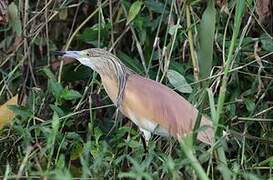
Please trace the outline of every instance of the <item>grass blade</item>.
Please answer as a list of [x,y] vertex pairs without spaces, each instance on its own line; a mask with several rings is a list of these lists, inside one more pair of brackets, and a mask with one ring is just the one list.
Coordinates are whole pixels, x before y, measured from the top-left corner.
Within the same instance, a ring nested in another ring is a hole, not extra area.
[[237,1],[236,8],[234,25],[232,38],[231,43],[229,49],[227,60],[225,64],[224,65],[224,74],[222,80],[222,84],[220,90],[219,97],[217,105],[217,110],[216,123],[218,124],[222,111],[225,98],[226,89],[228,76],[228,73],[231,67],[230,67],[232,59],[233,59],[233,53],[235,45],[235,43],[239,33],[241,22],[244,10],[245,2],[244,0],[240,1]]
[[192,148],[193,147],[189,144],[192,144],[192,139],[191,135],[186,136],[186,137],[179,141],[182,149],[188,159],[189,159],[190,163],[195,171],[198,177],[203,180],[207,180],[209,179],[207,175],[201,165],[198,161],[196,157],[195,158]]

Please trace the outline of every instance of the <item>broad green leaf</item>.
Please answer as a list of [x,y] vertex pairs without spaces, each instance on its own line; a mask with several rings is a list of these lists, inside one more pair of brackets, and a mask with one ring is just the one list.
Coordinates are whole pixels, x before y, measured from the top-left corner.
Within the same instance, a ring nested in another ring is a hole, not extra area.
[[176,71],[172,70],[168,70],[167,75],[167,77],[169,81],[175,89],[183,93],[192,93],[192,89],[191,86],[190,86],[182,75]]
[[251,180],[259,180],[263,178],[259,177],[255,174],[248,172],[247,172],[243,173],[243,175],[244,179]]
[[81,138],[81,136],[75,132],[69,132],[66,134],[66,138],[70,140],[82,141]]
[[[146,0],[144,3],[146,7],[152,11],[162,14],[164,11],[164,4],[160,2],[153,0]],[[167,9],[166,11],[165,9],[165,13],[168,13]]]
[[59,127],[60,129],[60,120],[58,115],[56,114],[58,113],[54,113],[53,115],[52,122],[52,127],[54,134],[51,135],[56,135],[56,132],[57,134]]
[[202,16],[202,17],[199,30],[199,42],[198,57],[200,73],[200,79],[204,79],[208,77],[211,70],[213,57],[213,46],[215,29],[216,17],[216,10],[214,6],[213,0],[209,0],[207,7]]
[[62,80],[65,81],[71,82],[81,80],[88,80],[91,76],[92,78],[93,71],[92,69],[86,66],[79,66],[75,71],[75,66],[73,66],[72,64],[64,67],[63,72]]
[[260,38],[261,39],[262,47],[263,49],[269,52],[272,52],[273,50],[273,39],[272,39],[268,36],[266,34],[262,34]]
[[243,100],[245,101],[244,102],[248,111],[251,112],[253,112],[255,108],[256,105],[255,104],[251,99],[247,98]]
[[[170,69],[174,70],[181,74],[185,74],[185,73],[187,69],[185,66],[184,66],[179,62],[175,61],[171,61],[169,66],[169,70]],[[187,78],[191,77],[192,76],[187,76]]]
[[95,142],[96,140],[96,144],[99,144],[99,140],[102,135],[103,135],[102,131],[98,128],[95,128],[94,131],[96,139]]
[[59,158],[56,165],[57,168],[61,169],[65,168],[65,158],[63,154],[62,153],[59,157]]
[[27,107],[16,105],[10,105],[8,108],[11,110],[17,115],[23,118],[24,119],[26,119],[32,116],[33,115],[31,111],[31,109],[30,111]]
[[110,23],[107,23],[103,24],[96,24],[91,27],[89,27],[84,29],[83,33],[78,36],[80,40],[84,41],[86,43],[91,44],[95,46],[97,46],[98,42],[98,35],[100,32],[100,43],[103,43],[103,41],[107,41],[107,39],[109,36],[110,31],[111,27],[111,25]]
[[19,36],[21,36],[22,32],[21,20],[20,19],[20,14],[19,14],[17,5],[13,2],[8,6],[8,8],[9,20],[12,28],[15,33],[16,31],[16,35]]
[[141,9],[141,7],[143,3],[144,2],[138,1],[137,1],[133,3],[130,8],[129,11],[127,19],[127,23],[125,24],[128,24],[137,16]]
[[42,70],[49,79],[56,81],[56,80],[55,76],[48,67],[44,67]]
[[134,71],[138,73],[143,73],[144,69],[143,71],[143,67],[139,61],[135,59],[133,59],[129,56],[126,54],[122,52],[120,52],[119,51],[118,56],[123,63],[127,66]]
[[98,147],[97,149],[97,145],[96,144],[92,144],[90,150],[91,155],[96,158],[99,153],[100,153]]
[[78,91],[65,89],[61,92],[60,96],[62,99],[69,100],[73,100],[81,97],[82,96]]
[[59,107],[55,105],[51,104],[49,105],[52,110],[58,114],[59,117],[60,115],[60,117],[65,115],[64,111]]
[[140,146],[140,143],[138,141],[134,140],[133,141],[132,139],[128,141],[128,146],[133,149],[134,149]]
[[54,97],[58,99],[63,91],[63,86],[62,88],[61,84],[54,80],[50,79],[48,82],[48,89],[50,90]]
[[217,168],[221,174],[223,178],[223,180],[230,180],[226,177],[232,177],[232,173],[233,173],[228,167],[223,164],[219,164],[217,167]]
[[70,160],[75,160],[79,158],[83,152],[83,147],[82,143],[78,142],[74,143],[73,143],[70,154]]

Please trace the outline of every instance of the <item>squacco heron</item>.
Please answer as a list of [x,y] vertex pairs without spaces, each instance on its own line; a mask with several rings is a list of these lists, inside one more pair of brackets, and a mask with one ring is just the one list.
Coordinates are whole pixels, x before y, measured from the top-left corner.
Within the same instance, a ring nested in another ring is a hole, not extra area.
[[[152,133],[163,136],[172,136],[177,138],[181,138],[193,130],[198,111],[194,106],[181,96],[171,89],[158,82],[145,78],[135,73],[124,65],[117,57],[105,50],[96,48],[79,51],[62,51],[56,52],[57,55],[62,55],[66,57],[71,57],[77,59],[82,64],[91,68],[99,74],[103,85],[110,98],[120,111],[137,125],[144,136],[146,142],[148,142]],[[202,115],[200,126],[207,126],[198,132],[197,139],[205,143],[210,144],[212,143],[213,135],[212,122]]]

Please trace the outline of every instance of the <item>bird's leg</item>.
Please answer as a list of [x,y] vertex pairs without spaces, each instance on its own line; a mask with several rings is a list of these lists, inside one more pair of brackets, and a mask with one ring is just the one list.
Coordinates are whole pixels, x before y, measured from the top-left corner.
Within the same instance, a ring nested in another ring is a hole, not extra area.
[[144,152],[146,153],[147,151],[147,147],[145,139],[143,134],[142,132],[140,137],[144,148]]
[[[145,151],[147,151],[147,147],[148,147],[149,140],[151,137],[151,132],[148,131],[142,128],[140,128],[140,132],[141,130],[143,137],[142,135],[142,140]],[[143,138],[144,135],[144,140]]]

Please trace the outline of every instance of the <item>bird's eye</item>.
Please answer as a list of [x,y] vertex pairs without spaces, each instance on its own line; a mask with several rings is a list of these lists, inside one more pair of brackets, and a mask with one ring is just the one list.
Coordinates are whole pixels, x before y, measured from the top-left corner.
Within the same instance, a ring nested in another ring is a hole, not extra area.
[[85,54],[88,56],[90,56],[90,53]]

